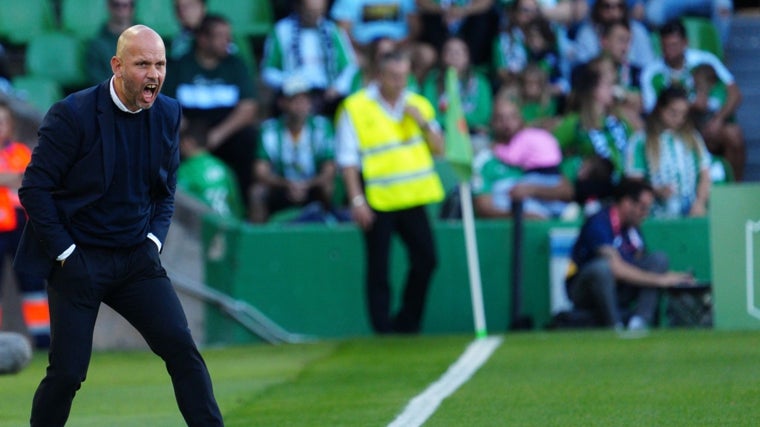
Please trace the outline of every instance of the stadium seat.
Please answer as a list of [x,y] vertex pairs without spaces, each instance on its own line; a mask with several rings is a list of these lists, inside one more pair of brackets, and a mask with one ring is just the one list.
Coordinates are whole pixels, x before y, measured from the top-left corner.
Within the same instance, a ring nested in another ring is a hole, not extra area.
[[23,45],[27,44],[31,39],[39,34],[53,29],[55,25],[52,9],[49,0],[0,0],[0,39],[4,40],[12,44]]
[[12,85],[19,98],[31,105],[44,114],[51,105],[59,100],[63,98],[63,91],[60,85],[54,80],[46,77],[38,76],[21,75],[13,78]]
[[108,18],[108,13],[106,3],[107,0],[61,0],[61,29],[66,32],[70,33],[83,40],[94,37]]
[[248,67],[250,72],[254,75],[254,79],[258,72],[253,46],[249,37],[243,34],[233,34],[233,43],[234,49],[233,53],[239,56]]
[[254,0],[238,0],[234,1],[226,0],[208,0],[207,7],[210,12],[217,13],[223,15],[231,22],[233,33],[256,37],[263,37],[273,28],[274,20],[272,6],[270,1]]
[[85,74],[83,70],[82,58],[83,54],[82,41],[70,34],[58,31],[41,34],[30,40],[27,47],[25,60],[26,74],[51,78],[58,83],[65,89],[74,89],[85,85]]
[[[136,2],[135,17],[135,22],[146,25],[152,28],[167,41],[173,38],[180,30],[180,26],[176,19],[174,12],[174,4],[173,0],[144,0]],[[230,2],[235,3],[237,0]]]
[[694,17],[682,17],[682,22],[686,30],[690,47],[714,53],[719,59],[724,60],[724,51],[717,30],[712,22],[708,18]]

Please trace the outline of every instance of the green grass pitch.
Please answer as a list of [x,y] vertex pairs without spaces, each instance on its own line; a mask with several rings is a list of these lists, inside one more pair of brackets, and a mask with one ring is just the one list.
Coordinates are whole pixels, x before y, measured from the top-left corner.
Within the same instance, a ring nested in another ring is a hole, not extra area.
[[[445,400],[424,426],[756,426],[760,417],[760,331],[726,332],[703,330],[661,330],[639,339],[623,339],[607,331],[507,333],[503,342],[472,379]],[[364,338],[278,346],[260,345],[203,349],[214,382],[215,390],[227,426],[386,426],[404,409],[406,403],[444,373],[473,338],[469,336],[426,336],[418,337]],[[75,427],[183,426],[162,361],[148,352],[95,352],[88,377],[77,396],[68,425]],[[0,377],[0,427],[27,426],[32,395],[45,370],[45,354],[37,354],[31,364],[19,374]]]

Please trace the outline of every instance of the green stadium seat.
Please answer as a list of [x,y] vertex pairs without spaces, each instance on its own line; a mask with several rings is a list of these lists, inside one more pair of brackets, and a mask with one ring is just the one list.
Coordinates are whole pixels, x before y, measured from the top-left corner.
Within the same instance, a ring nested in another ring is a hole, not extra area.
[[[166,40],[170,40],[180,31],[180,27],[174,13],[174,0],[143,0],[136,1],[135,22],[146,25],[153,29]],[[229,2],[234,3],[238,0],[227,0]]]
[[255,80],[258,71],[252,41],[247,35],[237,33],[232,35],[233,49],[234,47],[233,53],[241,58],[242,60],[247,66],[249,70],[253,75]]
[[58,31],[41,34],[30,40],[27,46],[25,58],[26,74],[34,76],[43,76],[54,80],[66,90],[82,87],[85,83],[85,74],[83,70],[83,43],[73,35]]
[[686,29],[688,39],[690,47],[714,53],[719,59],[724,60],[724,51],[717,30],[712,22],[706,18],[688,16],[681,19]]
[[84,40],[95,36],[102,26],[108,20],[107,0],[61,0],[61,29],[66,32],[70,33]]
[[60,85],[54,80],[46,77],[38,76],[21,75],[13,78],[12,83],[14,90],[21,99],[34,107],[44,114],[52,104],[63,98],[63,91]]
[[208,0],[207,5],[208,11],[225,16],[230,22],[234,33],[255,37],[263,37],[272,29],[274,22],[274,16],[272,6],[270,1],[256,0]]
[[55,27],[55,22],[53,12],[49,0],[0,0],[0,39],[4,40],[12,44],[23,45],[27,44],[32,38]]

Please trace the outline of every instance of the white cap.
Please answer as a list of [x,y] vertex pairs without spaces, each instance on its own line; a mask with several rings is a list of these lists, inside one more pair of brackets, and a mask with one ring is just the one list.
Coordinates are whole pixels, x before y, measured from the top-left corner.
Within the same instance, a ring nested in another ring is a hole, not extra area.
[[286,79],[283,83],[282,88],[282,93],[286,96],[293,96],[302,93],[309,92],[311,88],[309,82],[303,77],[299,75],[292,75]]

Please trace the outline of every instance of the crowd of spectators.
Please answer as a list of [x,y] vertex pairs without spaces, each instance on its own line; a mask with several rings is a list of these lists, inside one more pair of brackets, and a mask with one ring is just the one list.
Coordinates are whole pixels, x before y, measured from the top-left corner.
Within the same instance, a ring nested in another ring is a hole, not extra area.
[[[411,57],[412,67],[405,90],[423,95],[435,108],[437,124],[443,126],[448,103],[443,82],[448,68],[454,67],[459,81],[461,102],[476,156],[474,189],[491,191],[490,200],[500,200],[501,214],[508,214],[509,199],[525,198],[575,209],[611,196],[612,185],[625,176],[645,178],[654,184],[657,196],[653,215],[705,215],[710,183],[743,179],[745,156],[744,138],[734,116],[742,95],[719,55],[690,45],[682,19],[688,15],[710,19],[724,44],[733,8],[731,0],[555,0],[294,0],[273,2],[275,21],[266,37],[237,38],[233,21],[209,11],[205,0],[174,0],[174,13],[180,31],[165,40],[170,63],[164,93],[177,98],[183,106],[185,123],[202,122],[203,136],[188,138],[204,155],[218,158],[230,169],[245,220],[264,224],[278,211],[319,206],[320,215],[295,215],[303,219],[347,219],[340,211],[348,206],[333,157],[338,147],[333,128],[336,111],[347,96],[377,83],[377,61],[384,54],[401,49]],[[88,81],[94,83],[109,78],[108,62],[120,31],[134,23],[137,0],[105,0],[109,17],[86,47]],[[538,184],[522,176],[535,176],[530,167],[511,164],[497,153],[507,151],[510,144],[525,145],[514,152],[560,147],[558,164],[539,166],[539,172],[551,172],[552,178]],[[516,180],[507,186],[482,184],[495,162],[507,168]],[[565,218],[569,213],[549,208],[536,217]],[[254,53],[253,64],[236,53],[244,50]],[[475,209],[477,214],[494,216],[490,209]],[[503,123],[515,120],[518,128],[510,130]],[[675,194],[680,194],[680,207],[676,209]]]

